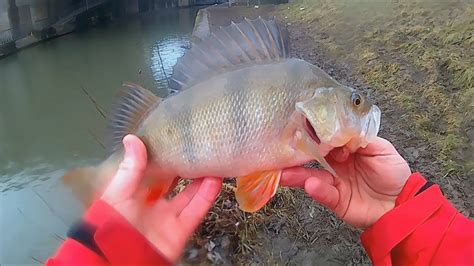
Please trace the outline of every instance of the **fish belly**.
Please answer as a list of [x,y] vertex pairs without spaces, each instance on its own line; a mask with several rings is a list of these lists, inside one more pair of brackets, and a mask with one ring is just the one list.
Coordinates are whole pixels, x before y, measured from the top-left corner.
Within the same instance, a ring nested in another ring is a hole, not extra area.
[[242,176],[258,171],[278,169],[301,164],[311,159],[291,148],[289,139],[282,139],[282,133],[295,109],[296,102],[307,96],[308,86],[314,82],[309,75],[305,75],[304,71],[312,71],[304,67],[298,71],[299,75],[291,76],[289,71],[276,64],[264,68],[260,67],[250,68],[221,75],[201,83],[163,101],[144,122],[143,132],[155,161],[161,166],[172,170],[181,177],[194,178],[205,176],[216,176],[225,177]]

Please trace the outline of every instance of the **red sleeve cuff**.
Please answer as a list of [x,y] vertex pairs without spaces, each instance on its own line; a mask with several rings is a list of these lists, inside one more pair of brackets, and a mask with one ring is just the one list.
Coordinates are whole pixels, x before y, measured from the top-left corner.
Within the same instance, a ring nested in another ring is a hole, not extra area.
[[420,189],[424,186],[427,181],[420,173],[416,172],[411,175],[410,176],[396,200],[395,205],[396,206],[398,206],[403,203],[413,198]]
[[84,216],[84,220],[95,227],[98,228],[105,224],[107,222],[113,220],[120,220],[124,219],[122,216],[105,202],[101,200],[96,200],[87,211]]
[[[395,208],[385,214],[373,225],[361,235],[361,239],[362,243],[374,265],[382,265],[403,264],[407,265],[420,264],[424,265],[434,263],[432,260],[437,253],[444,253],[439,248],[440,244],[447,233],[456,216],[460,216],[458,212],[443,195],[438,185],[433,185],[421,193],[416,195],[427,181],[418,173],[414,173],[409,178],[402,191],[396,201]],[[466,230],[472,229],[472,223],[471,226],[465,227]],[[454,258],[444,258],[448,260],[454,261]],[[458,256],[465,256],[465,254],[458,254]],[[457,247],[452,247],[452,249],[460,249]]]
[[109,261],[113,265],[171,265],[148,241],[144,236],[140,234],[124,220],[120,221],[117,220],[105,223],[103,227],[96,232],[95,237],[96,242],[100,247],[105,256]]
[[44,264],[48,266],[65,265],[107,265],[107,262],[101,257],[86,247],[72,239],[67,238],[63,243],[55,256],[47,260],[48,261]]
[[379,261],[384,261],[385,257],[389,256],[391,252],[396,246],[439,209],[443,202],[443,198],[436,196],[441,193],[438,186],[433,186],[412,200],[397,206],[392,210],[383,215],[375,224],[364,232],[361,237],[361,241],[369,256],[373,260],[374,264]]
[[170,263],[161,255],[159,251],[154,248],[150,242],[123,217],[107,204],[102,201],[97,201],[87,214],[88,222],[98,225],[94,238],[97,244],[111,265],[170,265]]
[[105,259],[75,240],[68,238],[62,245],[55,256],[47,261],[46,265],[171,265],[171,263],[155,249],[151,243],[122,216],[106,203],[98,199],[89,209],[84,216],[84,220],[95,227],[94,239],[99,249],[104,255]]

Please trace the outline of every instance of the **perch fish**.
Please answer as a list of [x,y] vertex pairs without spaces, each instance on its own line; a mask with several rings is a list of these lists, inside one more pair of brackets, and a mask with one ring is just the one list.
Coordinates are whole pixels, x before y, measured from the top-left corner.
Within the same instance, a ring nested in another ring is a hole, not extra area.
[[71,170],[64,176],[64,180],[85,203],[90,202],[105,186],[117,169],[123,156],[122,139],[127,134],[135,134],[144,142],[148,150],[150,167],[144,185],[149,186],[153,197],[161,197],[168,191],[177,178],[193,179],[207,176],[236,178],[236,197],[240,209],[249,212],[258,211],[275,195],[283,169],[304,164],[316,160],[333,175],[337,175],[324,158],[330,150],[336,147],[346,146],[352,151],[365,146],[378,135],[380,120],[380,110],[355,89],[342,85],[318,67],[300,59],[289,57],[288,31],[273,19],[267,20],[259,18],[252,20],[247,19],[216,30],[200,43],[196,44],[180,58],[174,68],[170,83],[170,95],[163,99],[135,84],[125,83],[109,115],[108,147],[110,151],[108,159],[94,167]]

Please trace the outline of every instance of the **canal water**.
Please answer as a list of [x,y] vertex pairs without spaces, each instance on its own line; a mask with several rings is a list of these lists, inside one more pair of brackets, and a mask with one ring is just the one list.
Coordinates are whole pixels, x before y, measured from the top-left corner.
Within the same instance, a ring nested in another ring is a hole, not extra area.
[[173,66],[189,45],[197,9],[169,9],[138,15],[121,22],[116,22],[61,37],[32,47],[0,60],[0,265],[43,263],[55,250],[63,239],[70,224],[81,215],[82,209],[78,202],[60,182],[59,177],[68,169],[98,162],[104,159],[105,152],[101,145],[105,121],[85,94],[83,88],[95,99],[102,108],[107,109],[113,101],[113,97],[122,82],[127,81],[138,83],[162,96],[166,94],[167,77],[171,75]]

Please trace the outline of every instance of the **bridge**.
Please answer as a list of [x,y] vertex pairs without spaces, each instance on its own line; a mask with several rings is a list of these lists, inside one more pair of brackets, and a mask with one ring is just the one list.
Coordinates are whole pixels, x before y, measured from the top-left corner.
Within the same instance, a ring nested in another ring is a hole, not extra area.
[[53,24],[52,23],[51,27],[55,28],[64,24],[70,22],[75,19],[78,15],[82,14],[87,11],[92,10],[93,10],[97,7],[102,5],[107,2],[109,2],[112,0],[89,0],[88,2],[87,0],[85,5],[83,4],[73,7],[71,12],[65,16],[61,18]]
[[17,49],[48,38],[68,33],[78,27],[81,23],[88,24],[88,17],[118,17],[141,12],[153,9],[171,7],[184,7],[194,5],[202,5],[226,2],[228,0],[71,0],[67,1],[63,0],[0,0],[0,57],[10,53]]
[[70,5],[65,5],[59,1],[66,2],[61,0],[39,0],[21,1],[22,5],[18,5],[16,0],[8,0],[7,5],[3,7],[0,1],[0,21],[8,21],[7,25],[0,23],[0,46],[5,45],[46,29],[56,28],[72,21],[78,16],[84,13],[92,10],[112,0],[96,0],[72,1],[77,3]]

